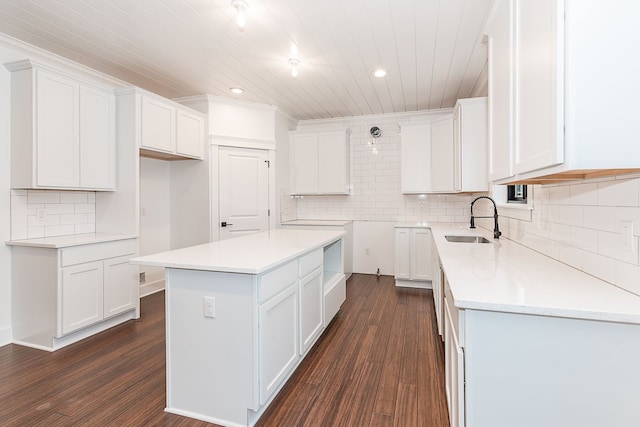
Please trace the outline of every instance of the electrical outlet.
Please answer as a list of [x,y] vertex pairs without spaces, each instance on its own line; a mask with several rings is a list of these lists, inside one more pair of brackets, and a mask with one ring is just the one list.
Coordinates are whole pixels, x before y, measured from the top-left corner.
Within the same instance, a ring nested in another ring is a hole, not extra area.
[[36,217],[38,221],[45,221],[47,216],[45,208],[37,208],[36,211]]
[[140,272],[139,275],[139,283],[142,284],[146,282],[146,273],[144,272]]
[[205,296],[204,299],[204,317],[215,318],[215,297]]

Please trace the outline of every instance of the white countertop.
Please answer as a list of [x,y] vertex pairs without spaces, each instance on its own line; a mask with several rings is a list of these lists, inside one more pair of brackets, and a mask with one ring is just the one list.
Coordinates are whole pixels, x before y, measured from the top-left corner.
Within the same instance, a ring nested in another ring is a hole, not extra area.
[[314,249],[322,247],[339,239],[344,235],[344,231],[305,230],[279,229],[190,247],[131,259],[132,264],[184,269],[253,274],[259,274],[306,253]]
[[[466,309],[473,309],[620,322],[640,324],[640,297],[504,238],[493,239],[492,232],[482,228],[470,229],[466,225],[454,224],[432,224],[431,228],[438,253],[449,282],[455,306]],[[490,244],[448,242],[444,236],[449,234],[462,235],[481,235],[490,240]]]
[[431,228],[430,224],[426,222],[400,222],[394,224],[394,228]]
[[353,222],[352,220],[307,220],[309,219],[302,220],[298,220],[288,221],[281,224],[284,225],[306,225],[327,226],[343,226]]
[[87,233],[82,234],[48,237],[6,241],[6,244],[12,246],[20,246],[33,247],[50,248],[55,249],[60,248],[78,246],[113,241],[137,238],[138,236],[131,234],[98,233]]

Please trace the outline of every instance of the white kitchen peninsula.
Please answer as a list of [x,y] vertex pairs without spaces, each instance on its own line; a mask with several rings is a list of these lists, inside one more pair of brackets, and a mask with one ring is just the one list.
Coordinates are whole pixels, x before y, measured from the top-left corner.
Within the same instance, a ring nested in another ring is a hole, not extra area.
[[167,377],[167,404],[166,411],[227,426],[249,426],[254,424],[335,315],[345,298],[344,252],[342,242],[344,231],[298,230],[275,230],[132,259],[134,264],[166,267]]

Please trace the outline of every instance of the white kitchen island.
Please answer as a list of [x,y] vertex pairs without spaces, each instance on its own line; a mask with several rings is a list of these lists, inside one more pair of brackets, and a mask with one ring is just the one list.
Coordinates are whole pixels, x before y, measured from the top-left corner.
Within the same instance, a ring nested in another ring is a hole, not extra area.
[[254,424],[338,311],[345,298],[344,254],[341,231],[291,230],[275,230],[137,258],[131,261],[135,264],[166,267],[167,379],[167,404],[166,411],[227,426],[249,426]]

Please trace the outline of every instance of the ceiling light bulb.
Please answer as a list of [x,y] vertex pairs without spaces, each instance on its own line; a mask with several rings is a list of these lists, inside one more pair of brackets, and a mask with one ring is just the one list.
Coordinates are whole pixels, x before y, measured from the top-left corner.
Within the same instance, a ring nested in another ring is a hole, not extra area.
[[230,88],[230,90],[232,93],[237,94],[239,95],[244,93],[244,89],[243,89],[239,87],[234,87]]
[[378,78],[382,78],[382,77],[386,76],[386,70],[379,68],[380,69],[376,69],[373,74],[374,74],[374,76]]
[[295,78],[298,76],[298,67],[300,63],[299,59],[291,58],[289,59],[289,63],[291,67],[291,75],[294,79]]
[[236,10],[237,13],[236,18],[236,24],[241,30],[246,26],[245,12],[248,7],[248,3],[244,0],[232,0],[231,4]]

